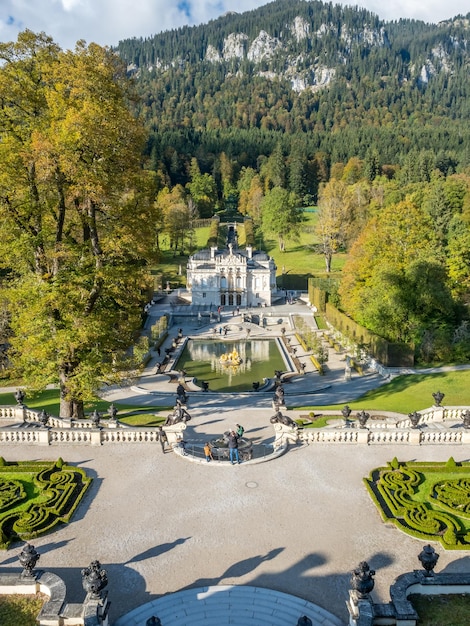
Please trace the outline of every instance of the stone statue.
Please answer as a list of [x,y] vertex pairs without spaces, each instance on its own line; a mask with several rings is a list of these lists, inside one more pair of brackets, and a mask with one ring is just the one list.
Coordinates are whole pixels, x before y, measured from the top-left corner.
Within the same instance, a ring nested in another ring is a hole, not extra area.
[[95,409],[91,415],[91,417],[90,415],[94,427],[97,428],[99,425],[101,417],[98,411]]
[[110,419],[115,420],[118,412],[113,403],[109,407],[108,411],[110,418]]
[[181,401],[177,399],[174,409],[173,413],[168,416],[165,422],[164,426],[172,425],[176,424],[180,422],[184,422],[185,423],[191,419],[190,415],[182,405]]
[[284,405],[284,390],[281,384],[277,384],[273,398],[274,403],[277,405]]
[[187,395],[184,388],[182,384],[180,382],[177,387],[176,391],[177,395],[177,402],[179,401],[184,404],[186,404],[188,399]]
[[31,577],[33,576],[32,572],[40,556],[35,549],[33,545],[26,543],[22,551],[19,555],[19,559],[20,563],[23,568],[22,577]]
[[99,561],[96,560],[91,562],[90,566],[81,570],[82,580],[82,584],[85,591],[95,598],[101,598],[101,591],[107,586],[108,582],[107,574],[106,570],[102,569]]
[[283,415],[281,411],[277,411],[275,415],[270,418],[270,421],[272,424],[279,423],[286,425],[286,426],[297,427],[297,424],[289,417],[285,415]]

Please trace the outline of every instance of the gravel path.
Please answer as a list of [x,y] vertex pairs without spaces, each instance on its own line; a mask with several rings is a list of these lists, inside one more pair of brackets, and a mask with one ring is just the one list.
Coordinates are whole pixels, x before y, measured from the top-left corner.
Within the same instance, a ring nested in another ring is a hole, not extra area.
[[[33,542],[41,555],[39,567],[49,569],[65,580],[70,603],[83,600],[80,570],[98,558],[109,575],[110,622],[142,604],[179,590],[214,585],[246,585],[268,588],[301,597],[330,611],[346,623],[350,571],[365,559],[376,572],[375,601],[389,601],[388,589],[398,575],[420,567],[417,557],[424,543],[383,524],[361,481],[374,468],[392,459],[444,461],[453,456],[457,461],[468,460],[468,451],[461,446],[374,446],[328,445],[292,446],[284,456],[264,464],[235,466],[191,463],[172,453],[162,454],[159,444],[114,445],[102,447],[67,446],[41,447],[12,445],[0,447],[0,455],[10,460],[62,458],[87,470],[96,479],[71,523]],[[219,434],[241,422],[248,437],[258,441],[269,441],[273,433],[268,421],[273,412],[268,395],[249,394],[248,399],[210,394],[191,395],[189,410],[193,417],[188,425],[187,438],[203,438]],[[342,357],[331,357],[329,378],[322,379],[313,373],[301,378],[296,387],[285,386],[291,402],[307,388],[326,404],[337,398],[350,397],[367,387],[384,382],[376,376],[344,382]],[[107,399],[139,403],[168,405],[175,392],[165,377],[155,377],[150,366],[136,389],[108,389]],[[447,552],[435,545],[440,555],[438,571],[468,571],[468,555],[459,551]],[[18,568],[19,545],[0,555],[1,568]]]

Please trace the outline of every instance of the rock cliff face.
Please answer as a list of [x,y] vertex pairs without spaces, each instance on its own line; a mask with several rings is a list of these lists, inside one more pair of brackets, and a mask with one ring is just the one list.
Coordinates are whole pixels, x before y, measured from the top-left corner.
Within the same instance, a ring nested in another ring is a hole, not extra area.
[[[367,57],[373,54],[383,59],[380,69],[386,71],[403,52],[409,56],[404,61],[407,70],[397,77],[401,83],[411,80],[424,87],[438,74],[454,72],[452,54],[459,50],[467,59],[470,48],[470,19],[460,17],[434,26],[429,38],[430,46],[413,57],[407,50],[392,49],[393,38],[399,31],[398,26],[383,22],[365,10],[351,9],[346,20],[343,10],[311,0],[311,11],[292,16],[294,11],[280,13],[275,20],[264,13],[252,14],[250,21],[239,21],[244,15],[231,14],[222,18],[223,28],[201,26],[200,45],[190,53],[186,47],[187,41],[182,34],[175,38],[178,42],[178,54],[168,55],[168,47],[160,45],[160,55],[155,51],[151,56],[152,62],[129,63],[129,73],[137,74],[145,66],[147,70],[162,73],[172,68],[184,68],[188,64],[207,63],[220,66],[225,78],[250,72],[267,80],[284,80],[289,82],[292,90],[299,92],[308,90],[315,91],[328,87],[349,63],[357,64],[363,62],[362,71],[367,71]],[[387,60],[387,50],[392,56]]]
[[[255,67],[276,57],[283,57],[283,68],[281,72],[275,69],[258,69],[257,75],[270,79],[276,79],[283,78],[289,81],[293,90],[299,92],[309,89],[315,90],[327,86],[334,79],[336,71],[334,67],[330,67],[320,62],[318,58],[311,61],[307,55],[291,54],[293,41],[298,44],[307,41],[312,38],[311,26],[303,17],[297,16],[284,30],[281,37],[274,37],[264,30],[260,30],[258,35],[251,40],[246,33],[232,33],[225,37],[220,50],[208,43],[204,56],[205,60],[214,63],[220,63],[236,60],[241,61],[245,59],[251,62]],[[357,43],[366,43],[370,45],[387,45],[387,39],[384,29],[376,31],[365,28],[363,32],[358,34],[351,34],[344,30],[341,34],[341,38],[345,40],[350,48]],[[332,30],[325,25],[312,36],[318,38]]]

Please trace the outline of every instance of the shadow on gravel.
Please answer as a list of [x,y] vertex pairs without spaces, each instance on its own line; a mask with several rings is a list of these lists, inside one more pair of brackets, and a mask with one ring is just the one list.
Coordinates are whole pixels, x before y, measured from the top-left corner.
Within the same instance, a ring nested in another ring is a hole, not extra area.
[[160,556],[165,553],[168,552],[177,546],[183,544],[192,537],[188,537],[184,538],[181,538],[173,542],[159,545],[151,548],[133,557],[124,564],[133,563],[146,560],[152,558]]

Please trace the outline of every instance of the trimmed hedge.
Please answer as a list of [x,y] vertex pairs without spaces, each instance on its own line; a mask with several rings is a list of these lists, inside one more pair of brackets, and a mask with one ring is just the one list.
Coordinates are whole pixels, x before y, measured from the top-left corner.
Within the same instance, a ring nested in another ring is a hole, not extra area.
[[[466,462],[457,464],[452,457],[445,463],[427,463],[415,462],[401,463],[395,458],[388,466],[374,469],[364,481],[370,496],[378,508],[384,522],[390,522],[406,533],[424,540],[440,541],[445,549],[470,549],[470,463]],[[417,495],[425,479],[431,482],[428,496],[423,503],[422,496]],[[432,483],[428,478],[434,473],[439,474],[442,480]]]
[[207,247],[209,248],[218,246],[218,236],[219,224],[220,220],[217,216],[217,218],[212,218],[210,226],[209,237],[208,236]]
[[320,375],[324,375],[325,373],[324,367],[323,366],[317,359],[314,355],[310,355],[310,359]]
[[357,345],[364,345],[372,356],[386,367],[410,367],[414,365],[414,349],[406,344],[391,343],[368,330],[340,311],[328,302],[328,288],[331,288],[331,283],[327,280],[309,278],[308,285],[308,296],[310,301],[332,326]]
[[[81,468],[66,465],[60,457],[56,462],[5,462],[0,467],[0,493],[4,496],[1,500],[0,513],[0,548],[7,548],[14,541],[31,539],[52,530],[58,523],[68,523],[92,481]],[[30,489],[19,490],[14,488],[16,481],[23,485],[30,484]],[[12,474],[21,476],[20,480],[8,478]]]
[[254,247],[255,245],[255,239],[254,228],[252,219],[245,219],[244,221],[245,237],[245,246],[250,246]]
[[391,343],[375,334],[363,327],[327,302],[325,309],[325,316],[328,322],[337,330],[356,344],[367,346],[368,352],[382,364],[389,367],[409,367],[414,365],[414,352],[409,346],[402,344]]

